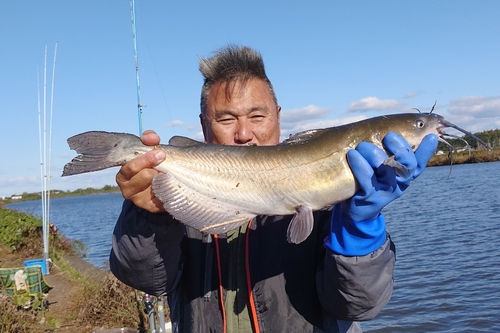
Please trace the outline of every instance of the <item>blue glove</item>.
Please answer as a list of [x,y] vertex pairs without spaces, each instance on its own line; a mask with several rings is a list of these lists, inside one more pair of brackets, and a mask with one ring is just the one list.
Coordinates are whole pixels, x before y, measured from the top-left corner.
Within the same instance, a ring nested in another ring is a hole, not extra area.
[[383,144],[387,151],[394,156],[388,157],[386,152],[370,143],[364,142],[360,143],[355,150],[351,150],[347,154],[349,164],[360,188],[352,198],[335,206],[332,216],[331,235],[325,239],[325,245],[333,251],[343,255],[358,256],[369,254],[382,246],[386,240],[385,219],[380,213],[385,206],[402,195],[412,180],[416,178],[422,173],[437,147],[438,139],[436,135],[430,134],[425,137],[415,152],[403,138],[396,134],[391,132],[384,137]]

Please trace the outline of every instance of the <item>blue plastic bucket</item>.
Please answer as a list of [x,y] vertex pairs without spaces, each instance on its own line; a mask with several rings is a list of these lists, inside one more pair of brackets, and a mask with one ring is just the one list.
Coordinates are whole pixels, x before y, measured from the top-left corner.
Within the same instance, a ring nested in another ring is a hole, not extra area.
[[41,266],[43,275],[45,275],[47,274],[46,263],[45,259],[41,258],[43,259],[35,259],[25,260],[24,263],[24,267],[39,266]]

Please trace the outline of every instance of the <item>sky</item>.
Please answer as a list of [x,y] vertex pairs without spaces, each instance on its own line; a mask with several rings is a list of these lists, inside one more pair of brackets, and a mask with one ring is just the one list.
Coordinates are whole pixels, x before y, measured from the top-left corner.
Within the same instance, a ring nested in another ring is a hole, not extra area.
[[[165,143],[175,134],[202,140],[199,118],[199,99],[202,79],[198,69],[199,57],[208,57],[216,50],[229,44],[247,45],[261,52],[282,109],[282,136],[308,129],[329,127],[381,115],[401,112],[428,111],[437,100],[435,111],[457,125],[472,132],[500,128],[500,22],[498,18],[500,2],[495,0],[343,1],[222,1],[185,1],[135,0],[138,57],[144,129],[154,129]],[[97,130],[138,134],[136,75],[130,1],[0,0],[0,115],[0,197],[41,191],[41,177],[47,175],[51,189],[67,190],[114,185],[118,168],[61,178],[62,168],[77,154],[67,146],[66,139],[81,132]],[[40,137],[45,133],[47,158],[42,164]]]

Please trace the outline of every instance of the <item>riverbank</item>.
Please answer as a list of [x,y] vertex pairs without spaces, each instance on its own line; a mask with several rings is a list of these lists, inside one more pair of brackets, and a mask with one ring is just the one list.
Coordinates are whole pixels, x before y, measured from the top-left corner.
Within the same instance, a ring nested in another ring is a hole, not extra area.
[[[126,332],[145,332],[149,324],[142,307],[142,293],[121,283],[108,270],[102,270],[83,260],[74,245],[61,235],[50,238],[50,257],[53,263],[44,279],[47,284],[52,287],[47,296],[48,308],[43,312],[39,309],[25,309],[15,305],[13,299],[0,292],[0,332],[55,332],[59,333],[74,332],[121,332],[120,328],[127,328]],[[23,268],[24,259],[40,258],[43,248],[41,233],[41,221],[33,216],[0,208],[0,268]]]
[[500,148],[495,148],[490,151],[486,150],[473,150],[469,151],[455,152],[452,154],[444,153],[440,155],[434,155],[431,159],[428,164],[429,167],[436,166],[440,166],[453,164],[454,165],[476,163],[480,163],[493,162],[500,161]]

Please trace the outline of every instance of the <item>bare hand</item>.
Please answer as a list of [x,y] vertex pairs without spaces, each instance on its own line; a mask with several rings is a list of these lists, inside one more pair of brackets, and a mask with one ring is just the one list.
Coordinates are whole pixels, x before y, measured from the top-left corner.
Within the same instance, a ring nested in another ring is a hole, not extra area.
[[[166,156],[163,150],[156,149],[139,156],[121,167],[116,177],[116,181],[121,190],[122,194],[125,199],[130,200],[137,206],[153,213],[163,212],[165,211],[160,200],[155,197],[153,193],[151,184],[153,179],[159,172],[153,168],[164,160]],[[143,143],[149,146],[154,146],[159,144],[160,138],[153,130],[148,130],[143,132],[141,139]]]

